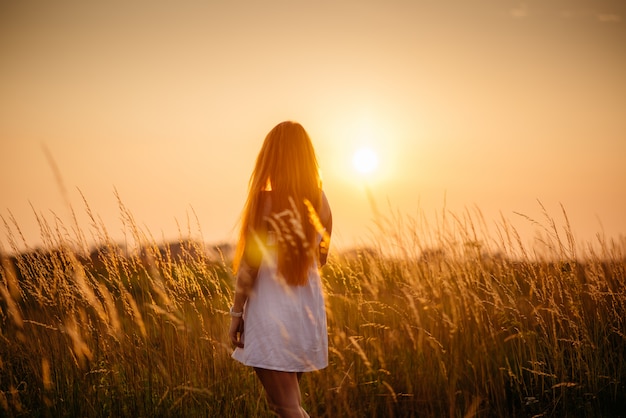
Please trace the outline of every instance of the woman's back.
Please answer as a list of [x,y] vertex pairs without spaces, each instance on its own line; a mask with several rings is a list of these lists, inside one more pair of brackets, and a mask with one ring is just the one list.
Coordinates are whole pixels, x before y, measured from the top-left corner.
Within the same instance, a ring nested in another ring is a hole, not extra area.
[[[262,253],[262,257],[255,283],[249,296],[245,309],[244,349],[237,348],[233,354],[234,358],[247,365],[267,369],[294,372],[302,372],[321,369],[328,365],[328,349],[325,306],[318,264],[315,258],[308,270],[307,279],[303,285],[290,285],[278,270],[276,245],[279,238],[270,230],[265,236]],[[264,211],[271,214],[271,194],[268,192]],[[318,234],[318,245],[322,238],[322,234]]]

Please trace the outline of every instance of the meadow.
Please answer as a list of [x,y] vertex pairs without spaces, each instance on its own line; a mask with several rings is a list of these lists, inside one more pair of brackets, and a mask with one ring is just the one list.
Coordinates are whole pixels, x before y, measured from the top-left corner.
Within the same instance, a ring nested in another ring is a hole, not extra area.
[[[394,212],[376,217],[371,230],[373,245],[332,255],[322,271],[327,300],[330,367],[302,378],[303,405],[312,417],[529,417],[574,416],[597,417],[626,416],[626,240],[604,240],[601,235],[595,243],[575,243],[565,211],[558,216],[566,222],[562,228],[547,214],[537,225],[540,231],[537,248],[526,245],[508,221],[486,222],[478,209],[455,214],[444,210],[431,221],[422,214],[411,217]],[[0,416],[165,417],[251,417],[271,415],[254,372],[231,359],[227,331],[234,282],[230,265],[230,247],[210,245],[192,237],[191,227],[181,233],[180,242],[159,243],[137,225],[131,214],[120,204],[127,240],[122,244],[112,241],[106,228],[86,205],[91,224],[86,227],[38,217],[45,246],[30,249],[13,217],[3,218],[7,248],[1,248],[0,291]]]

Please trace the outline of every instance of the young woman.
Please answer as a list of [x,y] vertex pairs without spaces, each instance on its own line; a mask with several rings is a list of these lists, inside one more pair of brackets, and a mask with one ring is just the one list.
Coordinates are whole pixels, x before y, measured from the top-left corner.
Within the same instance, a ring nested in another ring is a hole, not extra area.
[[231,341],[236,347],[232,357],[244,364],[253,367],[265,390],[270,408],[281,417],[308,417],[301,405],[299,381],[302,373],[325,368],[328,363],[328,345],[325,307],[319,269],[326,261],[332,229],[332,216],[328,201],[322,190],[316,154],[308,134],[300,124],[293,122],[283,122],[273,128],[265,138],[250,179],[248,196],[243,212],[240,236],[234,262],[236,286],[229,333]]

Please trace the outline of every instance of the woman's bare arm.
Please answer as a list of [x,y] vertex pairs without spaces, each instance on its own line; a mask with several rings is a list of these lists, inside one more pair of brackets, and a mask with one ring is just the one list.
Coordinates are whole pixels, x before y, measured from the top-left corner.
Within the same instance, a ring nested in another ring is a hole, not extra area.
[[245,304],[252,289],[257,274],[258,268],[252,267],[244,261],[242,261],[237,274],[235,286],[235,293],[233,305],[233,312],[242,312]]

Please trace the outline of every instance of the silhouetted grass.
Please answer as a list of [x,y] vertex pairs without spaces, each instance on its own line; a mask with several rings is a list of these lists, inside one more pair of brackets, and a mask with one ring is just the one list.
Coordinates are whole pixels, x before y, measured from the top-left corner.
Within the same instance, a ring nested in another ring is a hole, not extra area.
[[[386,217],[378,214],[373,230],[377,243],[370,248],[334,255],[322,272],[327,295],[330,365],[326,370],[305,375],[302,381],[304,405],[311,416],[329,417],[552,416],[620,416],[626,408],[626,262],[624,242],[603,242],[577,248],[568,225],[561,231],[546,213],[541,249],[525,248],[515,230],[503,219],[491,234],[478,210],[455,214],[445,211],[433,221],[396,215]],[[232,361],[227,335],[233,280],[229,266],[229,246],[211,247],[188,238],[162,246],[138,227],[131,214],[120,205],[129,244],[121,246],[111,240],[105,228],[86,206],[93,224],[86,231],[38,218],[46,248],[23,251],[18,224],[11,219],[2,219],[10,248],[3,250],[0,285],[0,416],[270,416],[262,391],[252,370]],[[87,232],[97,244],[87,249]]]

